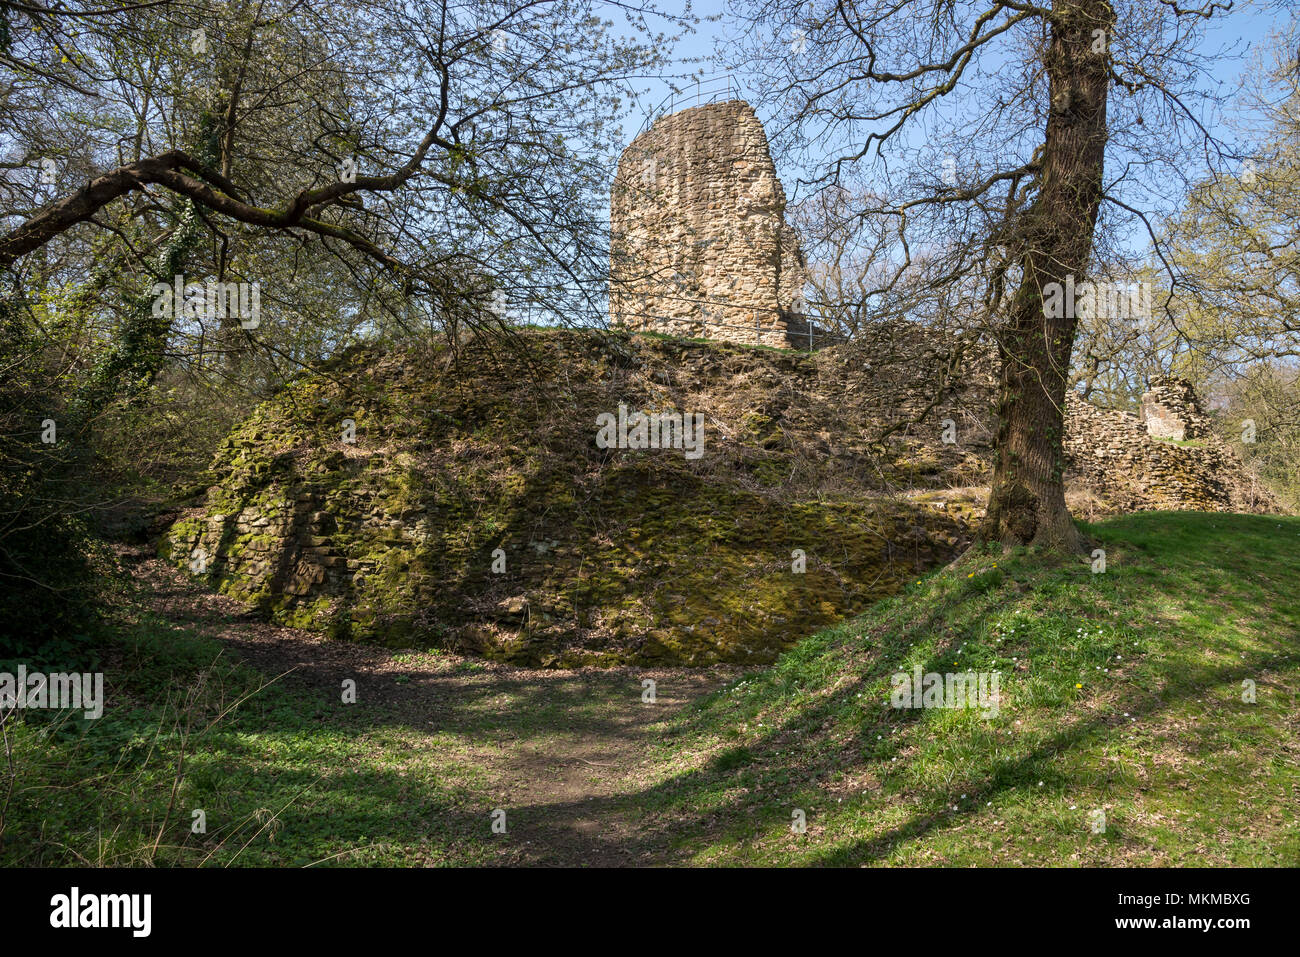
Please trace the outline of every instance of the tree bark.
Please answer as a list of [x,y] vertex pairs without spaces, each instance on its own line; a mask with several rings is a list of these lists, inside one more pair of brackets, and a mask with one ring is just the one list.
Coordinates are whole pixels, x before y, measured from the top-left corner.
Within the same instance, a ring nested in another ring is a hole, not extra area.
[[998,433],[989,507],[980,538],[1009,545],[1037,545],[1054,551],[1081,552],[1084,544],[1065,504],[1063,428],[1065,392],[1077,321],[1074,308],[1062,308],[1058,317],[1044,310],[1043,288],[1050,283],[1082,282],[1089,263],[1102,190],[1107,133],[1106,114],[1110,69],[1108,52],[1114,16],[1109,0],[1059,0],[1053,5],[1051,38],[1043,60],[1049,81],[1050,107],[1041,159],[1041,188],[1017,230],[1022,278],[1011,303],[1008,318],[998,337],[1002,366],[998,412]]

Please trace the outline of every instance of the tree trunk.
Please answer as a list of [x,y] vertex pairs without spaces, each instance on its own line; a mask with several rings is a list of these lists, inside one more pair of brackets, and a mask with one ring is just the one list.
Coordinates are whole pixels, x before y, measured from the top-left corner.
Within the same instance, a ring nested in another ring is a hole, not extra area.
[[1084,545],[1065,504],[1063,441],[1064,400],[1077,323],[1074,309],[1044,310],[1043,289],[1050,283],[1066,284],[1068,275],[1081,284],[1089,262],[1103,184],[1109,68],[1108,48],[1114,16],[1109,0],[1059,0],[1054,4],[1052,33],[1044,62],[1049,81],[1050,108],[1041,160],[1041,189],[1015,234],[1020,247],[1021,283],[1011,302],[1007,323],[998,334],[1002,364],[996,454],[988,512],[979,538],[1009,544],[1031,544],[1066,552],[1081,552]]

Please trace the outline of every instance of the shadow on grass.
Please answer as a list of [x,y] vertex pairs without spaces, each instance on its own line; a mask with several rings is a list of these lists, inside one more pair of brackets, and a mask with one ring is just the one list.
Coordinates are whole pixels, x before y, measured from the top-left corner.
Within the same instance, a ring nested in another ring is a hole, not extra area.
[[[1114,549],[1106,582],[1080,577],[1080,571],[1006,562],[1007,584],[992,592],[961,580],[897,601],[831,633],[812,637],[753,680],[768,704],[795,688],[834,689],[800,707],[776,726],[720,746],[708,737],[741,721],[717,694],[680,714],[665,716],[641,704],[641,669],[523,676],[499,667],[464,673],[393,669],[387,653],[368,662],[390,666],[365,676],[364,649],[303,643],[304,667],[241,714],[239,731],[252,739],[228,739],[210,766],[198,768],[199,784],[227,819],[287,800],[278,827],[295,835],[289,859],[275,858],[271,828],[235,863],[306,863],[338,853],[337,863],[360,863],[373,845],[399,845],[401,863],[666,864],[690,862],[706,849],[739,848],[752,839],[780,834],[792,808],[828,800],[816,782],[840,772],[880,775],[886,797],[903,794],[921,803],[898,825],[826,848],[807,847],[807,864],[842,865],[881,863],[910,844],[968,823],[970,817],[936,810],[958,791],[985,803],[1042,779],[1048,794],[1059,794],[1072,784],[1052,768],[1058,756],[1097,744],[1128,726],[1113,715],[1152,719],[1191,699],[1290,667],[1300,649],[1300,609],[1290,594],[1261,606],[1248,658],[1224,664],[1203,656],[1202,635],[1168,629],[1169,622],[1203,614],[1204,594],[1184,588],[1190,576],[1211,581],[1222,593],[1251,601],[1261,577],[1284,579],[1297,551],[1270,518],[1210,516],[1133,516],[1092,529]],[[941,670],[956,644],[988,621],[1027,603],[1030,609],[1069,615],[1105,610],[1121,611],[1127,624],[1157,621],[1164,646],[1140,663],[1143,685],[1122,684],[1106,715],[1071,712],[1063,705],[1045,717],[1057,725],[1025,753],[976,760],[953,780],[906,789],[889,781],[899,742],[876,745],[875,733],[894,727],[914,736],[942,734],[928,710],[893,711],[836,739],[834,729],[864,699],[881,701],[877,690],[915,644],[931,640],[925,670]],[[518,772],[544,778],[579,752],[547,752],[561,738],[623,749],[621,765],[603,768],[597,750],[586,763],[610,785],[604,795],[543,788],[541,800],[508,791],[475,761],[491,750]],[[360,741],[351,768],[307,763],[274,769],[256,740],[300,749],[316,730]],[[388,731],[434,733],[441,747],[462,747],[478,754],[462,758],[454,753],[430,769],[402,770],[406,755],[383,752],[383,768],[365,762],[365,748],[384,749]],[[338,688],[345,677],[358,677],[359,704],[343,706]],[[681,756],[688,769],[674,772],[652,753],[656,743]],[[95,810],[126,809],[86,794],[79,813],[96,820]],[[508,833],[492,835],[489,816],[497,807],[507,811]],[[1210,748],[1214,727],[1185,730]],[[665,674],[658,693],[673,696],[673,674]],[[1232,537],[1208,535],[1217,524],[1234,530]],[[1036,590],[1021,593],[1016,581],[1033,581]],[[1070,601],[1055,610],[1050,603],[1064,594]],[[1083,580],[1096,592],[1075,595]],[[450,781],[464,760],[464,778]]]

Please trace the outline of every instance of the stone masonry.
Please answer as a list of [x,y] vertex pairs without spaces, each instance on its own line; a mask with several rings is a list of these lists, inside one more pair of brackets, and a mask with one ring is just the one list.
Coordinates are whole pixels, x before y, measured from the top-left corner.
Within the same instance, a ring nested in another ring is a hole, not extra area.
[[680,336],[783,347],[808,345],[808,327],[797,309],[807,272],[795,230],[784,221],[786,198],[773,163],[764,129],[750,106],[742,100],[727,100],[686,109],[659,119],[629,145],[620,158],[611,199],[610,318],[613,325]]
[[[995,434],[996,358],[984,339],[930,336],[907,322],[881,322],[848,342],[808,354],[582,330],[528,330],[531,365],[553,377],[504,376],[493,344],[467,344],[456,365],[401,351],[362,350],[341,358],[321,374],[296,379],[232,432],[212,464],[217,484],[173,525],[162,549],[175,563],[281,624],[393,645],[428,642],[533,667],[767,661],[790,640],[855,611],[964,547],[982,511]],[[1140,510],[1278,512],[1277,503],[1214,431],[1180,442],[1153,438],[1138,414],[1093,406],[1073,391],[1066,394],[1066,486],[1099,515]],[[638,409],[708,409],[711,432],[701,471],[677,451],[659,450],[614,456],[594,442],[596,414],[621,400]],[[772,575],[773,558],[803,540],[831,559],[795,575]],[[1175,392],[1194,408],[1183,389],[1156,382],[1146,400],[1169,409]],[[355,417],[358,442],[341,440],[342,417]],[[554,416],[557,395],[577,414]]]
[[1212,430],[1210,420],[1202,413],[1192,385],[1178,378],[1152,378],[1149,391],[1142,396],[1142,418],[1127,411],[1097,408],[1073,392],[1067,394],[1064,446],[1071,468],[1067,475],[1104,499],[1113,510],[1127,512],[1143,510],[1273,512],[1281,508],[1273,495],[1247,470],[1232,449]]
[[1200,439],[1210,434],[1210,420],[1203,414],[1191,383],[1176,377],[1152,376],[1149,382],[1149,389],[1142,397],[1142,414],[1148,433],[1152,438],[1177,441]]

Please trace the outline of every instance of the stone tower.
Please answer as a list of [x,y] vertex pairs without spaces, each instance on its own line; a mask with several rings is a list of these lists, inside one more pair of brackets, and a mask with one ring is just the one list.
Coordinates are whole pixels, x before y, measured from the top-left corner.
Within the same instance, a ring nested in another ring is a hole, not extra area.
[[1211,432],[1210,420],[1203,413],[1192,385],[1182,378],[1159,375],[1150,377],[1148,390],[1142,397],[1141,403],[1142,415],[1149,435],[1154,438],[1181,441],[1203,438]]
[[771,157],[765,132],[753,109],[742,100],[734,99],[694,107],[660,118],[626,148],[619,161],[611,201],[610,324],[677,335],[783,347],[808,344],[808,328],[798,309],[807,272],[796,232],[784,220],[786,198]]

